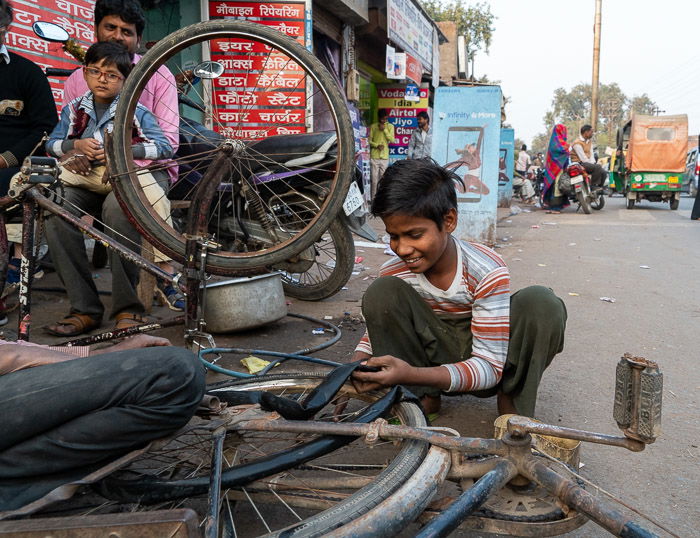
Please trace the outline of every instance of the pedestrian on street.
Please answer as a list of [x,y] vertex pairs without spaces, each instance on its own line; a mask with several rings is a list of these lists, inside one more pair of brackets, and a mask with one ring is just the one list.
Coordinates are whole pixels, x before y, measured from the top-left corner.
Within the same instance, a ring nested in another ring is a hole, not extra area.
[[427,158],[431,156],[432,134],[429,115],[426,111],[422,111],[417,114],[417,120],[418,126],[412,133],[409,143],[407,155],[409,159],[414,159]]
[[691,220],[700,220],[700,189],[696,194],[691,214]]
[[563,208],[569,205],[568,198],[561,193],[558,188],[558,180],[561,173],[566,166],[569,158],[569,148],[567,140],[567,129],[565,125],[561,124],[557,124],[554,128],[551,136],[545,159],[545,167],[544,184],[542,196],[544,205],[548,208],[547,213],[552,213],[556,214],[560,213]]
[[380,109],[378,112],[378,122],[374,123],[370,126],[370,153],[371,175],[371,197],[374,198],[377,185],[380,179],[389,165],[389,144],[395,143],[395,132],[394,127],[388,120],[389,114],[387,109]]
[[527,146],[523,144],[519,153],[515,168],[515,173],[513,179],[513,187],[519,187],[520,198],[527,203],[535,203],[535,198],[536,194],[531,182],[527,177],[532,161],[527,151]]
[[540,377],[556,355],[563,350],[567,314],[564,304],[548,287],[531,286],[511,295],[509,270],[499,255],[484,245],[462,241],[452,235],[457,225],[457,199],[454,185],[460,178],[430,159],[399,161],[388,168],[381,180],[372,203],[372,214],[382,218],[396,256],[382,266],[379,278],[370,285],[363,298],[362,311],[368,329],[356,349],[354,359],[380,371],[353,373],[353,383],[360,392],[401,384],[408,385],[420,399],[428,416],[439,411],[441,393],[468,393],[481,397],[497,396],[498,412],[533,416]]
[[186,424],[193,415],[203,397],[205,381],[204,369],[193,354],[185,349],[171,346],[167,339],[142,334],[124,340],[113,346],[96,350],[84,346],[56,347],[0,340],[0,414],[3,434],[0,438],[0,511],[17,509],[43,496],[59,486],[76,481],[119,457],[156,439],[168,436]]
[[532,163],[530,156],[527,151],[527,145],[523,144],[518,154],[518,157],[516,162],[515,169],[522,177],[526,177],[528,169]]

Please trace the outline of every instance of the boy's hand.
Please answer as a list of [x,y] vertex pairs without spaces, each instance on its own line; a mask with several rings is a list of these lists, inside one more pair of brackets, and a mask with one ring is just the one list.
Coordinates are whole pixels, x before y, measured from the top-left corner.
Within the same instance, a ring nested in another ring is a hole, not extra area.
[[79,153],[83,154],[93,161],[96,160],[104,160],[104,150],[102,144],[97,140],[93,138],[85,138],[83,139],[76,140],[73,147]]
[[412,366],[400,359],[386,354],[385,356],[373,357],[361,364],[371,367],[379,368],[378,372],[355,371],[350,379],[353,385],[358,392],[365,392],[378,389],[384,387],[402,384],[412,384],[414,381],[414,375],[416,368]]

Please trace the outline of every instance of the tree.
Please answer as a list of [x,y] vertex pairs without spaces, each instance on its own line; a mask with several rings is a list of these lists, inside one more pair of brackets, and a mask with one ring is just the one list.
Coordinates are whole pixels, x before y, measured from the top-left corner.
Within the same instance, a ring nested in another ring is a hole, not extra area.
[[632,111],[633,112],[641,114],[650,115],[654,114],[657,108],[657,104],[645,93],[643,95],[632,97],[629,109],[630,115]]
[[[651,115],[657,105],[645,94],[629,99],[622,90],[617,83],[600,84],[599,93],[599,116],[600,122],[596,136],[596,142],[599,147],[614,146],[617,129],[624,120],[631,115],[632,111]],[[537,136],[546,144],[554,124],[561,123],[567,127],[569,142],[577,136],[582,125],[591,122],[591,101],[592,93],[590,84],[581,83],[568,90],[561,88],[556,89],[552,101],[552,107],[545,115],[543,119],[547,132]]]
[[491,11],[490,6],[484,2],[479,2],[467,7],[462,0],[421,0],[422,5],[428,15],[436,21],[454,21],[457,25],[457,34],[465,36],[467,58],[472,64],[471,75],[474,76],[474,57],[477,52],[482,50],[488,54],[494,29],[493,24],[496,17]]

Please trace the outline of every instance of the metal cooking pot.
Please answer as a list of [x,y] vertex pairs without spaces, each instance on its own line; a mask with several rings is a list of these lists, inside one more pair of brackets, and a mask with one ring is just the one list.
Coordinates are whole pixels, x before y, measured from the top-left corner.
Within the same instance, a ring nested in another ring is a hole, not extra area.
[[278,320],[287,315],[287,308],[280,273],[271,273],[250,277],[242,277],[207,285],[204,315],[207,330],[216,333],[223,333],[239,331],[259,327]]

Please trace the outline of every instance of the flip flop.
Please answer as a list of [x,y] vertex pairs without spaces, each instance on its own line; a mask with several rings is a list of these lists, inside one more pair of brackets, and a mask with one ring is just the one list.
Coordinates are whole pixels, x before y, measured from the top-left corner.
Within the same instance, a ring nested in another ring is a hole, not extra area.
[[96,320],[88,315],[76,313],[71,313],[56,323],[45,327],[45,331],[56,336],[65,336],[70,337],[80,335],[98,328],[101,324],[101,320]]

